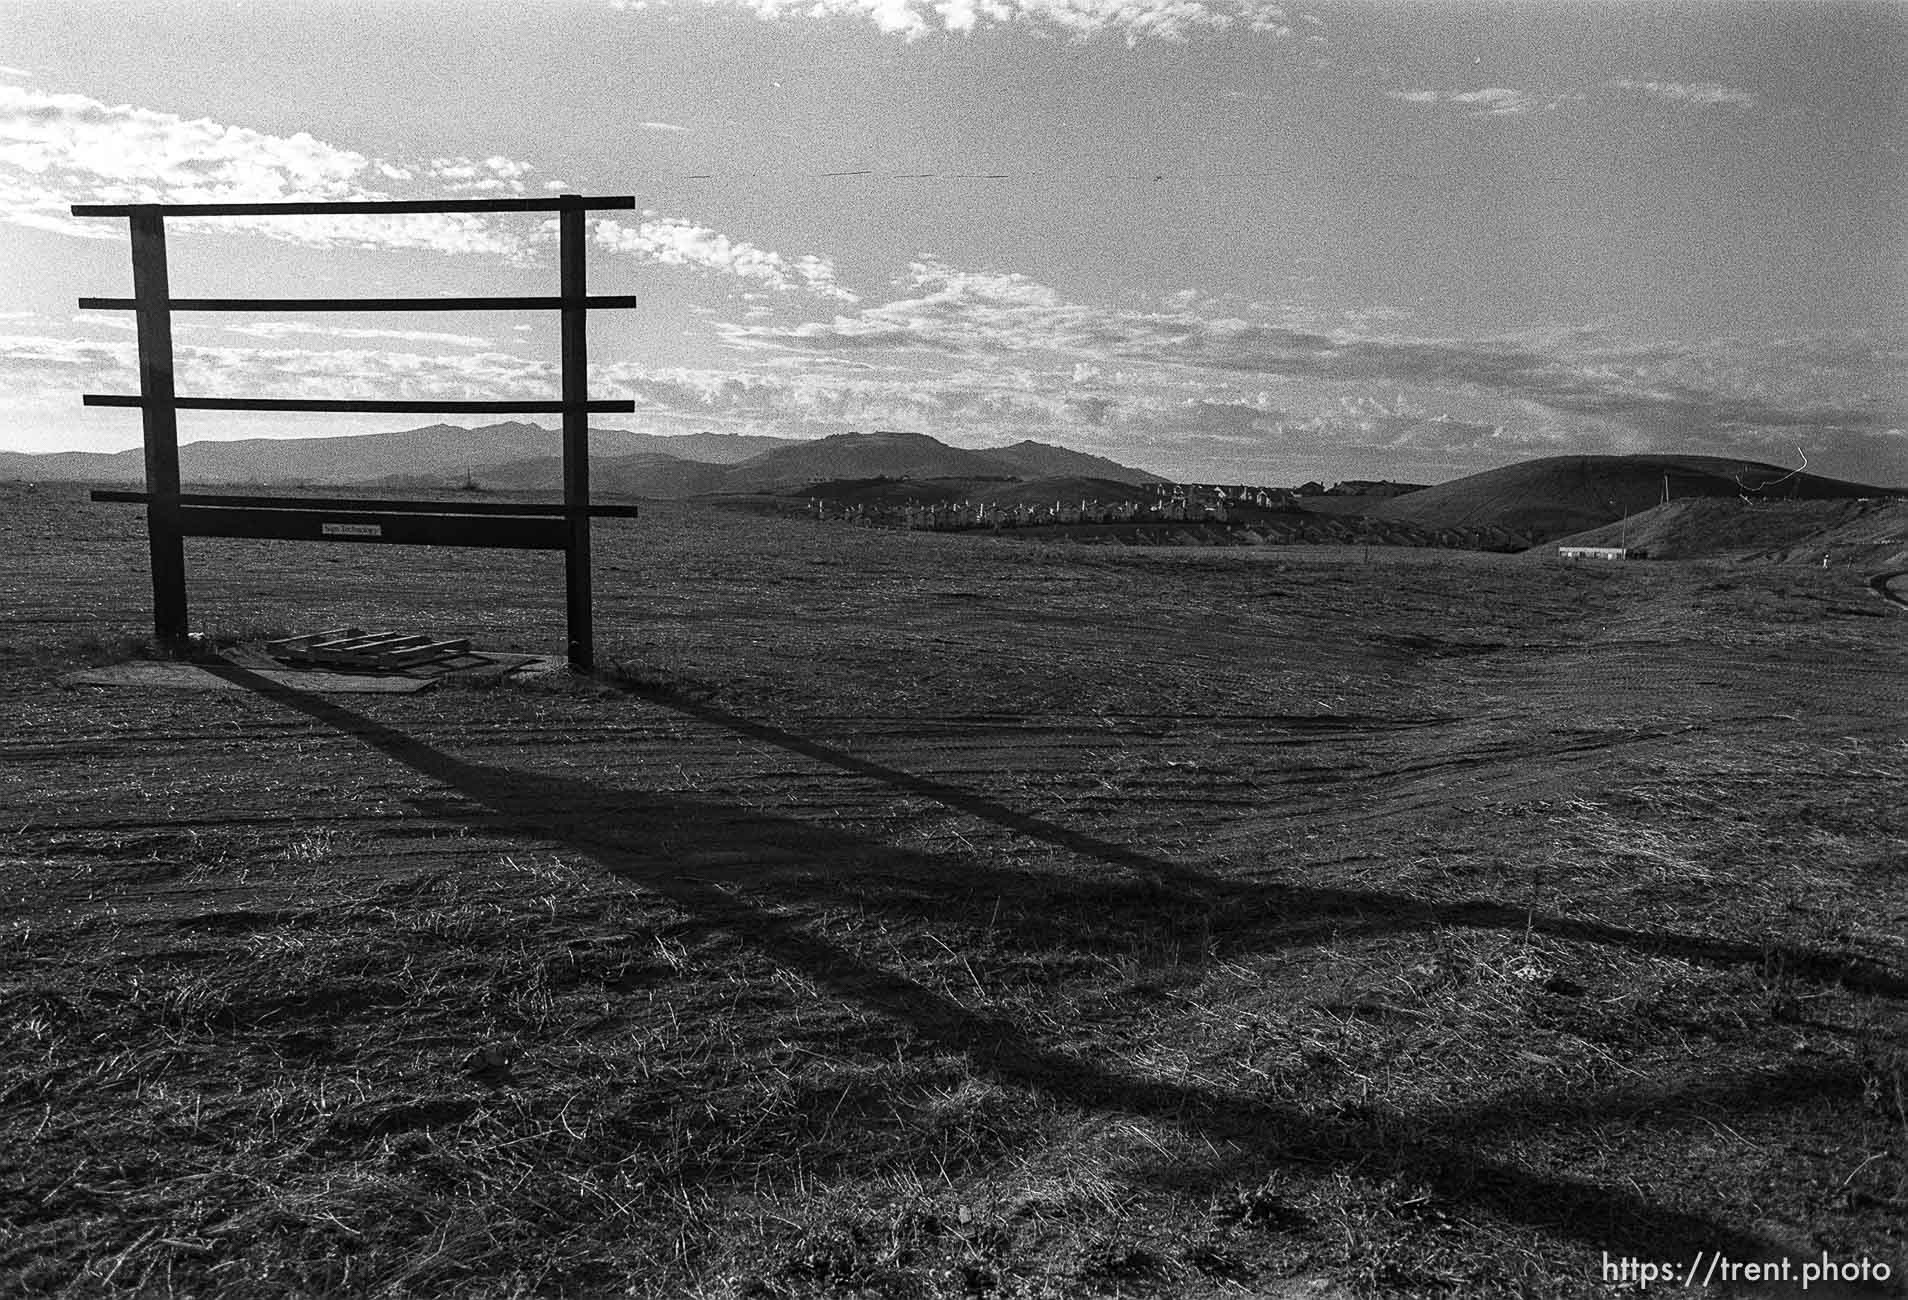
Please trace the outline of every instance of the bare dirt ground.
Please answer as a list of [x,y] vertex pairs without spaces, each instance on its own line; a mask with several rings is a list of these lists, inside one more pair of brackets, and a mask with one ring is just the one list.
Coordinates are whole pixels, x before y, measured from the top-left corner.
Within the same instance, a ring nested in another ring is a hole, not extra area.
[[[1710,1268],[1688,1295],[1797,1293],[1718,1281],[1717,1259],[1908,1263],[1908,677],[1901,671],[1908,618],[1857,571],[1660,563],[1571,567],[1515,556],[1351,548],[1142,551],[864,530],[663,505],[597,528],[600,677],[380,696],[62,689],[61,673],[128,654],[149,618],[141,517],[65,486],[0,489],[0,1293],[254,1295],[1149,1296],[1608,1295],[1621,1257]],[[548,554],[190,542],[195,626],[252,637],[356,622],[475,637],[496,650],[560,647],[561,562]]]

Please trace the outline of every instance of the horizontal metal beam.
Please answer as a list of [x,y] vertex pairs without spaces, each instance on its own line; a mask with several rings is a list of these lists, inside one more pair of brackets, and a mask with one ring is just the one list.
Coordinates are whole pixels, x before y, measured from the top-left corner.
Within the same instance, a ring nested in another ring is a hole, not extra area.
[[[393,513],[486,516],[564,517],[568,508],[560,503],[522,503],[479,501],[432,501],[356,498],[294,497],[198,493],[182,493],[178,499],[185,506],[247,507],[280,510],[327,511],[369,511]],[[113,503],[145,503],[151,495],[141,490],[94,489],[90,494],[91,501]],[[586,509],[593,518],[638,518],[640,506],[593,504]]]
[[486,517],[359,512],[181,506],[180,517],[183,535],[191,537],[478,547],[487,548],[564,550],[569,542],[568,522],[560,518]]
[[[231,410],[380,413],[560,413],[568,408],[562,400],[487,401],[331,399],[262,399],[178,397],[169,404],[180,410]],[[144,407],[144,397],[135,394],[83,394],[82,403],[87,406]],[[607,399],[589,401],[583,405],[590,413],[634,413],[634,400]]]
[[[224,299],[174,298],[163,305],[171,311],[240,312],[405,312],[513,310],[554,310],[565,305],[561,296],[548,296],[357,299],[330,298],[316,299]],[[138,305],[133,298],[82,297],[77,301],[81,310],[132,310]],[[599,295],[586,298],[584,306],[591,309],[618,309],[638,306],[634,295]]]
[[303,215],[546,212],[574,206],[586,210],[634,209],[634,197],[599,197],[553,196],[542,198],[467,200],[371,200],[320,202],[281,202],[186,204],[81,204],[70,207],[74,216],[128,216],[141,211],[156,211],[161,217],[236,216],[284,216]]

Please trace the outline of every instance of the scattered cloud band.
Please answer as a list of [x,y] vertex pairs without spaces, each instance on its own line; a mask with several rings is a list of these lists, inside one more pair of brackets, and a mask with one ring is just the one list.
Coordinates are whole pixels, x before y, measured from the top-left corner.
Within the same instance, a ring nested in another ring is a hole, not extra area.
[[[825,19],[867,22],[881,32],[913,41],[936,35],[966,35],[990,28],[1018,27],[1086,38],[1110,31],[1133,46],[1145,41],[1184,42],[1199,33],[1252,32],[1283,41],[1295,37],[1285,7],[1262,0],[673,0],[679,4],[699,3],[712,7],[740,9],[768,22]],[[635,10],[666,6],[670,0],[611,0],[616,8]],[[1313,31],[1304,40],[1317,44],[1319,21],[1313,14],[1300,16]]]
[[1591,100],[1633,100],[1640,96],[1658,103],[1684,108],[1753,106],[1758,102],[1755,94],[1713,82],[1673,82],[1612,79],[1604,82],[1593,92],[1580,89],[1540,92],[1508,87],[1486,87],[1469,90],[1410,89],[1385,91],[1387,98],[1427,107],[1446,106],[1479,118],[1505,118],[1553,110],[1566,103],[1579,103]]
[[633,225],[614,219],[601,219],[592,224],[595,241],[601,246],[655,265],[691,267],[723,274],[778,292],[800,291],[845,302],[855,302],[856,296],[839,285],[833,265],[827,259],[813,254],[792,259],[693,222],[645,211],[641,222]]

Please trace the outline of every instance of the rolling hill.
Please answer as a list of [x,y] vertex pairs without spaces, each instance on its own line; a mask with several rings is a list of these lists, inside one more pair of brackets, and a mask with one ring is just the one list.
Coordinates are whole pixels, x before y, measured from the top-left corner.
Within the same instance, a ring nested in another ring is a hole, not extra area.
[[1753,461],[1694,455],[1552,456],[1489,470],[1375,504],[1365,511],[1368,516],[1436,529],[1495,527],[1509,530],[1537,544],[1607,524],[1654,507],[1665,499],[1710,498],[1766,500],[1821,500],[1902,495],[1903,491],[1824,478]]
[[1031,440],[1023,440],[1007,446],[984,449],[983,453],[1012,467],[1020,477],[1032,479],[1062,476],[1073,476],[1129,484],[1158,483],[1168,481],[1157,475],[1127,467],[1109,459]]
[[926,434],[879,431],[836,435],[771,451],[732,467],[725,476],[724,492],[811,492],[817,485],[875,478],[899,480],[963,480],[967,485],[962,495],[978,497],[990,489],[1037,480],[1067,478],[1113,483],[1129,491],[1131,485],[1165,481],[1104,458],[1026,439],[1007,447],[975,451],[951,447]]
[[[899,507],[908,505],[935,504],[972,499],[978,481],[968,478],[906,478],[873,477],[832,479],[806,484],[796,492],[780,494],[806,509],[811,499],[825,500],[834,505],[859,505],[871,507]],[[735,494],[759,500],[760,493]]]
[[822,481],[874,477],[922,479],[927,478],[1020,478],[1014,467],[985,453],[951,447],[925,434],[879,431],[839,434],[770,451],[733,467],[725,477],[724,490],[731,492],[792,491]]

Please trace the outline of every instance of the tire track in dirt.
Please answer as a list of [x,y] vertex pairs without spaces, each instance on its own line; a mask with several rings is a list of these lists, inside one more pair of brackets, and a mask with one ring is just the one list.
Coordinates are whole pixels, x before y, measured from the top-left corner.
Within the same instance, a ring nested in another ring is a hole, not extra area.
[[[1247,712],[1113,714],[811,715],[802,732],[889,766],[1012,801],[1111,823],[1142,842],[1187,829],[1209,852],[1296,827],[1403,825],[1471,809],[1578,795],[1641,775],[1641,763],[1704,733],[1759,726],[1780,705],[1802,699],[1867,713],[1901,687],[1871,669],[1763,663],[1755,675],[1745,655],[1676,665],[1635,646],[1636,660],[1619,666],[1620,695],[1599,686],[1594,698],[1625,723],[1599,726],[1573,663],[1511,653],[1497,668],[1473,658],[1420,693],[1450,711],[1338,715]],[[890,790],[848,780],[738,738],[650,718],[587,719],[567,714],[556,729],[526,731],[523,719],[462,718],[420,731],[419,736],[475,756],[548,754],[560,767],[621,769],[659,793],[720,786],[736,795],[900,836],[947,833],[919,809],[897,806]],[[63,805],[74,767],[89,768],[148,798],[181,789],[183,771],[242,767],[258,752],[294,752],[303,762],[335,742],[315,729],[245,712],[221,727],[152,728],[131,745],[113,728],[83,729],[69,741],[0,741],[0,755],[29,801],[47,808]],[[179,823],[177,808],[160,803],[149,820],[123,814],[78,824],[126,830]],[[320,763],[306,777],[317,783],[358,779]],[[390,817],[360,811],[346,820],[377,826]],[[963,825],[962,834],[987,838],[989,827]],[[1464,717],[1465,695],[1484,709]],[[387,791],[366,797],[394,801],[405,792]]]
[[1869,579],[1868,586],[1884,599],[1904,608],[1908,608],[1908,571],[1897,571],[1878,574]]

